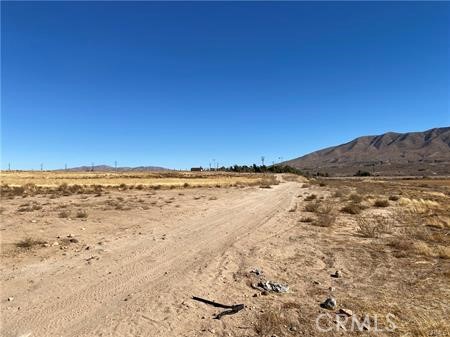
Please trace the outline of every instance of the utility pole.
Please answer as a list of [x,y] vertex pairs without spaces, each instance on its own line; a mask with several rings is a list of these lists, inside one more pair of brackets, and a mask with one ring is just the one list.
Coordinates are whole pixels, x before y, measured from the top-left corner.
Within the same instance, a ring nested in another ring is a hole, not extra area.
[[215,159],[211,159],[213,160],[213,167],[215,167]]
[[65,171],[67,171],[67,162],[65,165]]
[[262,167],[263,166],[264,166],[265,157],[263,156],[261,156]]
[[115,161],[115,171],[117,171],[117,161]]
[[8,163],[8,171],[12,170],[11,169],[11,165],[12,164]]
[[43,163],[41,163],[40,166],[40,171],[43,171]]
[[209,162],[209,171],[211,171],[211,162]]
[[92,162],[91,165],[91,170],[93,173],[94,169],[94,162]]

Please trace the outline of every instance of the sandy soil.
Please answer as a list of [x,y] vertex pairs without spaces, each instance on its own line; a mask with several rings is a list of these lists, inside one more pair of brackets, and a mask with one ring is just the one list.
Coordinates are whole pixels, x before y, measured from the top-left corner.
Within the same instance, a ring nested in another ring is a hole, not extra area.
[[[2,336],[281,336],[342,335],[332,331],[321,335],[315,326],[317,315],[328,312],[318,305],[329,296],[336,297],[339,308],[346,307],[361,315],[368,311],[383,314],[398,308],[394,313],[400,325],[409,325],[409,309],[414,309],[425,295],[441,294],[431,308],[426,301],[425,308],[439,319],[448,313],[448,285],[435,281],[450,269],[448,262],[438,259],[397,259],[388,251],[375,249],[380,242],[355,236],[354,224],[344,216],[336,217],[337,226],[326,228],[298,221],[304,216],[304,197],[313,193],[326,202],[332,191],[317,185],[303,186],[297,182],[284,181],[268,190],[256,187],[236,188],[206,188],[151,191],[113,191],[98,197],[91,195],[76,195],[53,199],[43,196],[6,200],[2,204],[1,306]],[[288,284],[291,290],[284,294],[266,294],[250,286],[259,279],[251,271],[256,268],[262,270],[266,279]],[[234,315],[215,320],[214,315],[223,310],[192,300],[193,295],[226,304],[244,303],[247,308]],[[15,247],[18,240],[28,236],[48,242],[28,250]],[[65,209],[73,211],[86,210],[88,218],[59,218],[58,213]],[[16,212],[25,201],[36,201],[43,209],[29,212]],[[411,274],[406,278],[400,266],[406,266]],[[388,306],[381,305],[381,297],[391,299]],[[342,271],[342,278],[329,276],[337,270]],[[424,294],[417,288],[433,287]],[[124,206],[117,210],[112,200]],[[393,335],[381,331],[378,336]],[[395,294],[404,294],[401,300]]]

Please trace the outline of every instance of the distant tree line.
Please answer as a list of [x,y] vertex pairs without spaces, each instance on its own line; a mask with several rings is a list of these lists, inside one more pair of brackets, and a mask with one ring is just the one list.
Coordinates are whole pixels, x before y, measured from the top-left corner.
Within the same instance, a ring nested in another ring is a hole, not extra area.
[[300,170],[290,166],[286,165],[274,165],[270,166],[254,164],[250,166],[244,165],[235,165],[227,167],[222,166],[217,169],[211,169],[217,171],[234,172],[243,173],[290,173],[300,175],[304,175],[304,172]]

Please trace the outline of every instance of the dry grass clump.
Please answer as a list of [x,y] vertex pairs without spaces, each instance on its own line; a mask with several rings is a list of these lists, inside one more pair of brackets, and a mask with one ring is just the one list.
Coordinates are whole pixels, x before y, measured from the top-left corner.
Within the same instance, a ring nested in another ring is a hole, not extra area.
[[31,237],[27,237],[23,239],[16,243],[16,247],[23,249],[27,249],[28,250],[34,248],[35,246],[42,245],[46,242],[38,239],[35,239]]
[[307,201],[311,201],[317,198],[317,195],[316,194],[313,194],[306,196],[304,200]]
[[362,208],[360,204],[355,203],[351,203],[351,204],[345,206],[340,209],[341,212],[354,215],[359,214],[360,214],[363,208]]
[[88,216],[88,215],[87,211],[83,210],[78,210],[76,214],[76,218],[87,218]]
[[328,214],[319,214],[317,220],[313,223],[317,226],[322,227],[331,227],[334,223],[335,218],[332,215]]
[[307,216],[305,217],[300,218],[300,220],[298,221],[305,223],[309,223],[314,222],[315,219],[313,217]]
[[274,185],[278,185],[279,183],[279,182],[274,175],[269,175],[271,176],[266,176],[261,179],[259,187],[262,188],[271,188],[273,184]]
[[361,194],[356,193],[352,193],[349,197],[350,198],[348,199],[354,203],[361,203],[363,200],[363,196],[359,195]]
[[387,198],[391,201],[397,201],[401,198],[397,195],[392,195]]
[[377,215],[370,218],[362,217],[357,218],[358,227],[357,231],[361,236],[369,238],[376,238],[380,237],[383,233],[390,233],[392,230],[392,224],[388,218],[381,216]]
[[436,220],[446,216],[442,215],[421,213],[425,210],[422,208],[413,208],[413,210],[409,209],[405,210],[399,210],[396,215],[396,219],[401,227],[396,233],[389,243],[390,246],[397,250],[396,257],[403,257],[413,254],[430,257],[436,257],[446,259],[450,259],[450,238],[448,228],[449,227],[430,225],[430,220]]
[[387,207],[390,205],[388,200],[384,199],[377,199],[376,201],[375,199],[373,206],[374,204],[374,207],[382,208]]
[[320,202],[319,201],[315,201],[307,204],[304,209],[307,212],[312,212],[314,213],[318,211],[320,206]]
[[412,212],[419,214],[427,214],[432,213],[441,209],[441,206],[439,202],[431,200],[419,198],[420,199],[414,199],[402,197],[399,201],[400,206],[402,206]]
[[402,320],[404,322],[408,324],[405,327],[401,326],[397,329],[399,333],[403,336],[426,337],[434,336],[439,337],[450,336],[450,323],[447,318],[443,317],[437,317],[428,313],[420,313],[416,310],[413,312],[407,312],[408,319]]
[[20,207],[16,210],[19,212],[30,212],[43,209],[41,208],[43,207],[36,202],[28,202],[30,203],[25,203],[19,206]]
[[287,316],[288,310],[270,309],[260,315],[254,327],[256,333],[260,336],[284,336],[288,333],[290,328],[298,325],[295,321]]
[[68,210],[63,210],[59,212],[58,215],[59,218],[66,218],[70,217],[71,212]]

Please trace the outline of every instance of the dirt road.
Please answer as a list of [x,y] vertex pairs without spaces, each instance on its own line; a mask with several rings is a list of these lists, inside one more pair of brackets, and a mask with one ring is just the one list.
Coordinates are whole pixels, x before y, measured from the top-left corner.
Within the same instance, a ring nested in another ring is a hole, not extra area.
[[[203,310],[206,316],[208,308],[190,301],[190,296],[199,295],[229,302],[237,300],[223,291],[223,274],[230,270],[230,264],[238,265],[243,261],[226,259],[230,252],[239,254],[239,247],[245,244],[245,253],[258,245],[259,241],[276,232],[286,230],[291,223],[284,219],[299,190],[299,184],[286,182],[271,189],[254,188],[237,194],[224,195],[214,203],[203,208],[199,207],[183,219],[162,218],[159,227],[151,223],[148,228],[141,228],[141,235],[114,239],[115,232],[110,229],[106,241],[111,241],[63,258],[55,257],[9,270],[2,268],[3,289],[22,301],[20,308],[2,309],[3,336],[150,336],[195,335],[199,324],[194,318]],[[133,217],[133,212],[128,212],[127,217]]]

